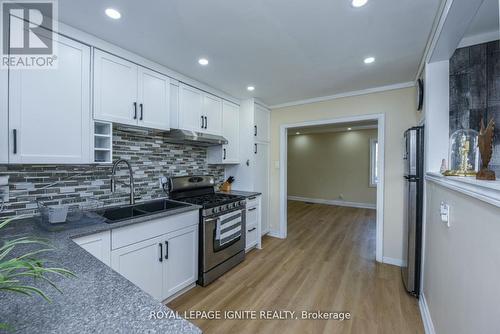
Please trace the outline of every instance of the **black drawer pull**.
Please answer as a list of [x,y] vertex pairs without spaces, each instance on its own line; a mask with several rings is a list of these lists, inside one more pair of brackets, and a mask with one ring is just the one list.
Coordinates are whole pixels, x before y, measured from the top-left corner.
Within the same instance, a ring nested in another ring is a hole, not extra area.
[[204,126],[204,116],[201,116],[201,127],[203,130]]
[[208,127],[208,118],[209,117],[205,116],[205,127],[203,128],[207,129]]
[[169,247],[168,241],[165,241],[166,252],[165,256],[165,260],[168,260],[169,253],[169,249],[168,245]]
[[255,207],[248,209],[248,211],[253,211],[257,209],[258,208]]
[[257,136],[258,130],[257,129],[257,125],[254,125],[254,136]]
[[257,154],[258,152],[258,148],[257,144],[254,144],[254,153]]
[[13,129],[13,154],[17,154],[17,129]]
[[159,243],[160,251],[160,256],[159,261],[162,262],[163,262],[163,244],[161,243]]
[[253,229],[248,230],[248,232],[252,232],[252,231],[256,230],[256,227],[251,228]]
[[140,107],[140,119],[142,122],[143,118],[143,105],[141,102]]
[[223,158],[225,161],[226,157],[226,148],[224,148],[223,151]]
[[134,110],[134,115],[133,119],[137,119],[137,102],[133,102]]

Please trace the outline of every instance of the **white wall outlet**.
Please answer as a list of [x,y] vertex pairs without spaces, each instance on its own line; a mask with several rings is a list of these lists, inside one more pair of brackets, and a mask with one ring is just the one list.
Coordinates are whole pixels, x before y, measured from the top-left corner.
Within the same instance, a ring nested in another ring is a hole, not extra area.
[[159,187],[160,189],[164,189],[164,185],[166,185],[168,181],[167,177],[163,176],[160,176],[159,179]]
[[344,198],[344,195],[343,194],[339,194],[338,198],[341,200],[345,199]]
[[440,207],[440,211],[441,221],[448,227],[450,227],[450,208],[448,204],[444,202],[441,202]]

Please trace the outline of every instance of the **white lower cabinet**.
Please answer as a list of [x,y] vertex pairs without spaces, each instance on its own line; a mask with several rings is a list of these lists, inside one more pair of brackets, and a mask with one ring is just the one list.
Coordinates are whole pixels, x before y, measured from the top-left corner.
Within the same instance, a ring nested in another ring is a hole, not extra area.
[[246,211],[246,248],[245,246],[247,252],[252,249],[256,247],[260,249],[261,247],[261,196],[255,196],[253,197],[247,198]]
[[110,231],[105,231],[98,233],[94,234],[73,239],[74,242],[105,264],[110,266],[111,248],[111,238]]
[[163,255],[161,249],[164,247],[165,237],[161,236],[156,238],[151,239],[137,243],[112,251],[111,260],[111,267],[116,271],[133,283],[156,299],[162,301],[164,296],[163,289],[164,280],[163,267]]
[[147,222],[123,227],[112,231],[111,267],[116,271],[156,299],[162,301],[172,296],[196,282],[198,273],[198,211],[193,211],[188,213],[157,219]]

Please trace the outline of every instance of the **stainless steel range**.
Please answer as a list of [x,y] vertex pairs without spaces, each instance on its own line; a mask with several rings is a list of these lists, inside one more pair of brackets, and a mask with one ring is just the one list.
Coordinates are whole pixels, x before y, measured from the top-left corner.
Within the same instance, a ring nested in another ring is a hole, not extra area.
[[198,284],[204,286],[209,284],[245,259],[245,225],[246,220],[245,211],[246,202],[244,197],[233,195],[217,193],[214,191],[215,181],[213,176],[187,176],[171,178],[169,193],[172,199],[202,206],[200,210],[199,241],[199,263]]

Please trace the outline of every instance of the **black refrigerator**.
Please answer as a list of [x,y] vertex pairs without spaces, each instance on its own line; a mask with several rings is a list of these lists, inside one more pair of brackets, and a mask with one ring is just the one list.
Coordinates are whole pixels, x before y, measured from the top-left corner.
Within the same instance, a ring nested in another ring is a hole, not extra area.
[[404,179],[405,183],[404,204],[404,214],[403,221],[404,225],[403,244],[403,257],[402,276],[405,287],[408,292],[418,298],[420,291],[421,258],[422,246],[422,227],[423,205],[423,187],[424,177],[423,173],[424,153],[424,127],[413,127],[405,131],[404,136],[405,147],[404,162]]

